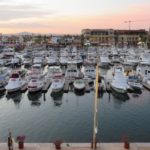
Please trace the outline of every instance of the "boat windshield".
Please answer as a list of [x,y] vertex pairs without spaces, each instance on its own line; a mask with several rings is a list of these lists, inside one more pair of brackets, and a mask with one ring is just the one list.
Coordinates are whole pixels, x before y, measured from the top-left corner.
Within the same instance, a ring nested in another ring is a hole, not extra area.
[[13,74],[12,73],[11,78],[19,78],[19,74]]

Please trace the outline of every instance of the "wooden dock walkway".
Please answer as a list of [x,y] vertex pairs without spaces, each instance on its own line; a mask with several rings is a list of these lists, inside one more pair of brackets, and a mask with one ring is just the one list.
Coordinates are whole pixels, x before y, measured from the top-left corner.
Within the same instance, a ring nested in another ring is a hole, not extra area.
[[21,89],[21,92],[25,92],[27,90],[28,84],[27,82]]
[[43,92],[47,92],[52,82],[51,80],[47,80],[44,85],[42,89]]
[[[21,150],[56,150],[55,145],[52,143],[25,143],[24,145],[24,149]],[[61,146],[61,150],[92,150],[91,145],[90,143],[63,143]],[[128,150],[124,148],[124,143],[97,143],[97,148],[95,149],[100,150]],[[150,143],[131,143],[130,146],[130,150],[150,150]],[[8,150],[8,147],[6,143],[0,143],[0,150]],[[16,150],[20,150],[17,143],[14,143],[13,149]]]

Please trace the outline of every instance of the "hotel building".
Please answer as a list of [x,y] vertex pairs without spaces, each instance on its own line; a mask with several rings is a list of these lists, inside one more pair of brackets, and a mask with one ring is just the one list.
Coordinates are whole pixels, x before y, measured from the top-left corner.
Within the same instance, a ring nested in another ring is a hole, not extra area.
[[89,43],[92,45],[107,46],[116,46],[120,47],[127,46],[132,46],[136,47],[137,46],[139,42],[146,42],[148,32],[147,31],[143,29],[137,30],[122,30],[104,29],[83,29],[82,32],[82,34],[84,38],[84,44]]

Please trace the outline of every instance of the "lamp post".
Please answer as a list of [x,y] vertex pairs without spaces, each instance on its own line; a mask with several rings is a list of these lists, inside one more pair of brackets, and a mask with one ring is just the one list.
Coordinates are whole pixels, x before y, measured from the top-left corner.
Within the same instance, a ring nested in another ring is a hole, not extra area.
[[97,60],[96,73],[96,77],[95,92],[94,107],[94,115],[93,130],[93,135],[92,148],[95,150],[96,148],[96,144],[97,140],[96,142],[96,136],[98,132],[97,121],[97,117],[98,109],[97,104],[98,106],[98,98],[97,100],[98,96],[98,83],[99,73],[98,69],[99,65],[98,67],[98,62]]

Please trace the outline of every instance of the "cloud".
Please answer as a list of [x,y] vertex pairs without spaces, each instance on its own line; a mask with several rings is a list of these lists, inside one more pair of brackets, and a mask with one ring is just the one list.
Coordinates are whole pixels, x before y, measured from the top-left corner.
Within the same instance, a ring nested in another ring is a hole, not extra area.
[[35,18],[44,17],[46,16],[55,14],[56,12],[48,10],[42,10],[39,8],[34,6],[28,5],[0,5],[0,20],[3,21],[8,21],[17,19],[30,18]]

